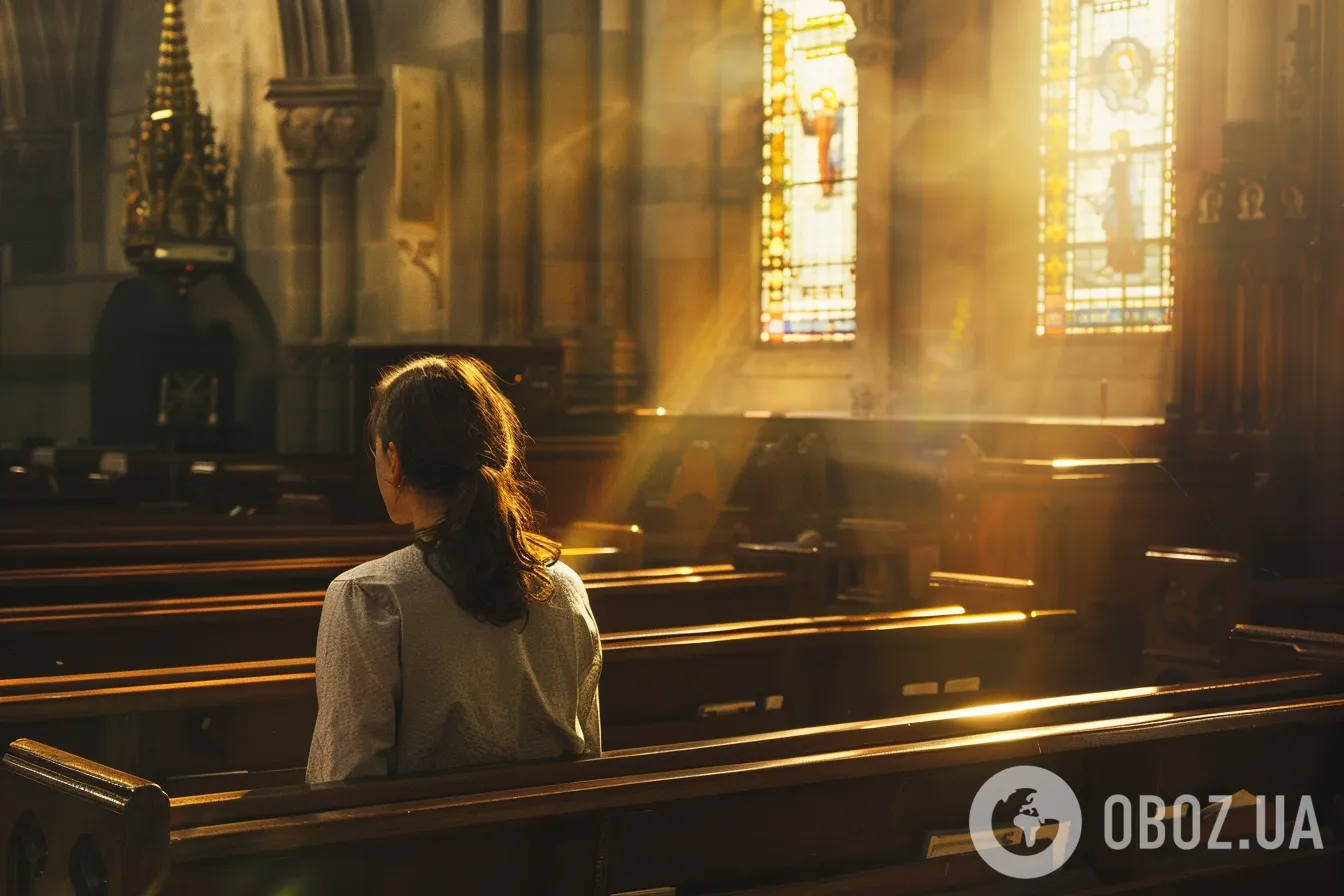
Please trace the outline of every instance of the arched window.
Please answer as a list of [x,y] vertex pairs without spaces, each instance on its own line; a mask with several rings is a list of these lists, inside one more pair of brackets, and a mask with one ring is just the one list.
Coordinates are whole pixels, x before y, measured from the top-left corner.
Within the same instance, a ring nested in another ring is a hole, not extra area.
[[843,3],[832,0],[764,0],[764,104],[763,185],[760,341],[770,343],[853,340],[855,331],[856,185],[857,161],[857,74],[845,46],[856,31]]
[[1043,0],[1043,47],[1041,243],[1037,333],[1068,334],[1169,331],[1173,304],[1172,241],[1174,218],[1172,163],[1175,134],[1176,0]]

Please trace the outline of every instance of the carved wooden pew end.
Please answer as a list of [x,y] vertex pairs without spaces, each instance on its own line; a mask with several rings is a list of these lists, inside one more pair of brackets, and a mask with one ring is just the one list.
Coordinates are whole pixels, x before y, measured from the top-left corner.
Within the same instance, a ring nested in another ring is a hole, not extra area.
[[[169,799],[156,784],[32,741],[21,740],[11,745],[0,766],[0,834],[6,842],[5,878],[14,893],[66,892],[131,896],[159,892],[169,875]],[[69,880],[69,888],[50,879]]]

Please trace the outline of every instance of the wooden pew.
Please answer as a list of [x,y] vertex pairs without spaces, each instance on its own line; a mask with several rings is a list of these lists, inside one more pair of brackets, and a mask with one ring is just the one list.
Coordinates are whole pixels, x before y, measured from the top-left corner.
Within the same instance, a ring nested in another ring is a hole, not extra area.
[[973,793],[997,771],[1022,763],[1043,766],[1069,781],[1082,804],[1084,840],[1067,866],[1028,892],[1178,892],[1263,893],[1290,879],[1310,892],[1335,892],[1344,878],[1340,848],[1325,830],[1326,849],[1267,855],[1253,851],[1111,852],[1098,842],[1104,801],[1109,794],[1212,795],[1237,786],[1254,793],[1315,796],[1328,827],[1328,801],[1338,791],[1329,760],[1344,728],[1344,699],[1333,695],[1267,695],[1264,682],[1247,682],[1240,700],[1227,691],[1210,701],[1176,691],[1085,699],[1071,707],[1019,705],[990,723],[980,708],[959,718],[925,717],[611,755],[595,759],[466,771],[417,779],[203,795],[170,800],[150,782],[27,741],[12,745],[0,773],[0,832],[22,848],[11,850],[9,875],[43,892],[37,869],[99,866],[109,894],[152,892],[200,894],[277,891],[297,881],[322,893],[416,892],[601,894],[660,893],[926,893],[977,886],[999,893],[1007,884],[972,853],[927,857],[930,836],[965,830]]
[[41,525],[17,525],[0,528],[0,544],[8,548],[26,545],[51,544],[80,545],[95,542],[132,542],[141,540],[173,542],[200,539],[244,539],[263,540],[276,537],[319,537],[326,534],[357,534],[366,532],[383,534],[392,529],[403,531],[389,523],[347,524],[318,523],[269,517],[213,517],[205,521],[182,522],[171,516],[164,518],[147,511],[136,520],[104,525],[67,521],[67,525],[57,528]]
[[[0,530],[0,570],[36,570],[115,565],[247,560],[384,554],[408,545],[412,537],[408,528],[387,524],[333,525],[307,525],[241,521],[231,525],[106,527],[57,533],[41,528]],[[615,548],[623,568],[634,569],[643,567],[643,531],[637,526],[580,521],[552,534],[566,547],[589,549]]]
[[[1138,681],[1151,562],[1139,560],[1152,545],[1215,545],[1242,552],[1252,541],[1252,468],[1244,459],[1128,457],[1065,457],[1015,458],[982,456],[972,441],[964,440],[949,453],[943,489],[944,517],[942,570],[1029,579],[1036,583],[1036,607],[1078,609],[1084,627],[1078,643],[1088,664],[1077,671],[1085,687],[1119,680]],[[1135,606],[1136,589],[1143,605]]]
[[104,532],[101,539],[22,542],[16,540],[0,544],[0,570],[28,571],[188,562],[209,563],[262,559],[298,559],[312,557],[386,554],[408,545],[410,537],[406,529],[389,526],[369,526],[347,527],[326,526],[321,529],[301,529],[291,532],[283,528],[269,527],[259,532],[199,535],[189,530],[175,533],[132,534],[115,531]]
[[1228,630],[1240,625],[1301,631],[1344,632],[1344,581],[1329,579],[1253,579],[1251,567],[1237,552],[1199,548],[1154,546],[1146,550],[1140,570],[1138,593],[1144,612],[1144,682],[1200,681],[1221,674],[1222,650]]
[[[208,561],[107,566],[92,566],[46,570],[0,570],[0,606],[48,605],[126,599],[154,599],[216,595],[230,593],[325,589],[332,579],[348,569],[378,557],[381,553],[227,561]],[[632,560],[615,547],[563,548],[561,559],[580,573],[628,569]]]
[[1236,624],[1221,643],[1195,659],[1187,651],[1156,648],[1145,650],[1144,661],[1152,679],[1159,683],[1207,682],[1273,670],[1277,671],[1307,669],[1320,671],[1334,677],[1344,676],[1344,634],[1248,624]]
[[[180,598],[110,603],[0,608],[0,678],[7,678],[276,659],[310,654],[314,648],[324,591],[302,591],[265,594]],[[790,617],[794,600],[786,574],[775,572],[741,572],[722,565],[588,574],[583,577],[600,631],[614,632]]]
[[[294,512],[328,521],[361,522],[381,520],[383,513],[367,454],[359,450],[354,455],[239,455],[217,452],[167,452],[105,448],[45,447],[34,448],[26,457],[12,457],[0,471],[0,520],[9,525],[36,523],[57,527],[75,520],[96,520],[106,523],[133,521],[150,512],[162,515],[162,504],[176,505],[173,515],[202,522],[236,511],[267,516]],[[561,527],[587,518],[599,509],[624,448],[623,439],[610,435],[580,436],[570,433],[553,435],[539,434],[527,448],[527,466],[546,491],[540,507],[552,523]],[[298,507],[295,497],[308,498],[309,507]],[[354,444],[363,445],[363,434]]]
[[[614,748],[700,739],[882,716],[909,709],[933,709],[1050,691],[1051,682],[1043,682],[1040,660],[1072,622],[1071,614],[934,615],[915,613],[749,623],[608,635],[603,638],[605,665],[601,688],[605,745]],[[316,711],[311,658],[271,662],[19,680],[0,683],[0,742],[28,736],[151,777],[169,778],[246,770],[286,769],[304,765]]]
[[1230,631],[1221,659],[1220,668],[1224,675],[1257,674],[1259,669],[1308,669],[1321,671],[1337,679],[1344,675],[1344,634],[1239,624]]
[[235,510],[272,516],[281,510],[286,495],[299,494],[321,499],[317,517],[329,522],[334,508],[349,516],[347,507],[333,508],[332,504],[349,504],[351,487],[357,471],[353,457],[338,455],[242,455],[219,452],[169,452],[109,447],[40,447],[9,464],[0,476],[0,519],[58,526],[71,520],[93,518],[109,523],[131,520],[146,513],[146,504],[159,514],[167,504],[187,517],[204,521]]
[[939,568],[939,549],[937,533],[910,529],[906,524],[894,521],[853,518],[839,520],[836,526],[836,542],[830,560],[837,565],[837,601],[895,609],[924,605],[929,599],[930,575]]
[[937,571],[928,576],[928,603],[934,605],[947,601],[963,606],[970,612],[993,612],[1016,606],[1035,606],[1036,588],[1033,580]]

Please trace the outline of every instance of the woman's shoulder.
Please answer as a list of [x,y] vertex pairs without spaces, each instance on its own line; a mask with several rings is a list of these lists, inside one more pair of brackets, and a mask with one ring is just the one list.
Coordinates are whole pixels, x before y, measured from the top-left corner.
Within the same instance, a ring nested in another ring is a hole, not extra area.
[[381,605],[394,605],[399,603],[398,595],[415,590],[422,580],[431,576],[425,565],[419,549],[412,545],[378,558],[362,563],[338,575],[332,582],[328,590],[328,598],[335,592],[356,592],[368,600]]
[[581,598],[583,603],[587,604],[587,594],[586,589],[579,575],[570,566],[558,560],[548,568],[548,573],[556,593],[570,599]]
[[599,636],[596,622],[586,588],[578,574],[564,563],[558,561],[547,569],[553,586],[553,591],[544,605],[543,616],[549,620],[551,625],[567,626],[575,630],[584,632],[596,643]]
[[558,561],[547,569],[554,589],[548,604],[591,619],[592,611],[587,590],[578,573],[562,562]]
[[409,577],[416,576],[424,565],[419,548],[413,544],[353,567],[337,576],[333,583],[347,582],[373,586],[397,584]]

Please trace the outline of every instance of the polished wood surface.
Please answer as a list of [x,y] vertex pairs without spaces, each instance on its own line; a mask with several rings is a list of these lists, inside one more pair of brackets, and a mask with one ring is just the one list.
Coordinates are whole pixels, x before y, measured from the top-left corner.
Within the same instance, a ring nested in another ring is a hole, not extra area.
[[[936,709],[1008,695],[1027,696],[1059,689],[1040,660],[1073,623],[1070,615],[992,614],[971,617],[950,609],[937,615],[923,611],[646,631],[604,637],[602,700],[604,743],[612,748],[715,737],[887,715],[906,707]],[[155,778],[296,767],[304,764],[316,713],[312,659],[16,680],[0,686],[0,740],[31,737]]]
[[[313,650],[324,594],[323,590],[102,603],[0,608],[0,677],[118,670],[195,663],[272,659],[307,654]],[[782,572],[738,572],[729,565],[585,574],[585,583],[599,628],[604,633],[736,621],[788,618],[798,608],[788,577]]]
[[[1076,697],[613,754],[595,759],[465,771],[418,779],[220,793],[167,800],[150,783],[26,741],[11,746],[0,779],[0,811],[7,822],[30,810],[45,821],[44,840],[59,855],[92,830],[115,868],[157,866],[171,893],[223,893],[302,880],[331,893],[433,890],[449,863],[454,892],[611,894],[656,887],[699,892],[835,892],[834,885],[857,880],[860,892],[920,893],[1003,882],[972,854],[923,859],[926,833],[963,830],[973,792],[996,770],[1023,763],[1048,767],[1071,783],[1093,825],[1109,793],[1204,794],[1242,787],[1254,793],[1331,795],[1330,750],[1344,728],[1344,698],[1333,696],[1319,675],[1307,673],[1201,687],[1164,688]],[[1277,873],[1337,886],[1342,868],[1326,826],[1326,851],[1303,850],[1278,856],[1241,852],[1109,853],[1085,841],[1066,868],[1051,878],[1052,892],[1100,892],[1124,883],[1129,892],[1167,892],[1181,880],[1218,880],[1219,892],[1256,893]],[[80,798],[91,790],[143,795],[135,809]],[[528,847],[528,862],[517,861],[519,845]],[[920,812],[894,811],[913,802]]]

